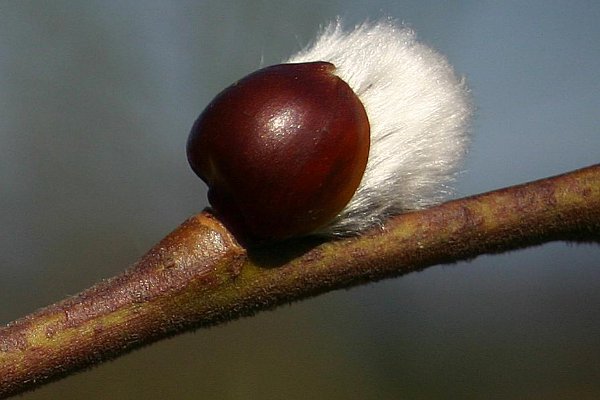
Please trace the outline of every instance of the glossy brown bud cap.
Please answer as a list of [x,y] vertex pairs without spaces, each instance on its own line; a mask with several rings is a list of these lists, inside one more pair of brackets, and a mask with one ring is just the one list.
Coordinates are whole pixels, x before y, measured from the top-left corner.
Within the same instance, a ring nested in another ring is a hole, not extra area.
[[327,61],[295,64],[281,64],[265,68],[249,75],[224,90],[212,101],[195,122],[187,143],[187,154],[192,170],[209,185],[208,199],[216,212],[235,234],[239,234],[244,241],[255,242],[274,241],[307,234],[329,223],[349,202],[361,181],[367,162],[370,140],[369,122],[362,103],[346,82],[334,74],[335,66]]

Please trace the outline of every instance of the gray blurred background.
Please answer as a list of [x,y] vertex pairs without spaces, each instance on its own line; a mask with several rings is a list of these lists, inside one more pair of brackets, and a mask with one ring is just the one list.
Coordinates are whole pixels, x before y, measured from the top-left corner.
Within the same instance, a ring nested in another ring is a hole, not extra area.
[[[458,186],[458,195],[468,195],[555,174],[600,162],[600,2],[538,2],[334,1],[49,1],[0,0],[0,305],[1,324],[77,292],[103,278],[119,273],[183,220],[206,205],[206,189],[188,167],[184,151],[187,134],[196,116],[219,90],[258,67],[278,62],[308,43],[321,25],[340,15],[351,25],[368,18],[395,17],[416,29],[421,39],[443,52],[470,83],[478,109],[473,146]],[[541,247],[434,268],[400,278],[327,295],[221,326],[178,336],[29,394],[23,399],[405,399],[600,399],[600,246],[556,243]]]

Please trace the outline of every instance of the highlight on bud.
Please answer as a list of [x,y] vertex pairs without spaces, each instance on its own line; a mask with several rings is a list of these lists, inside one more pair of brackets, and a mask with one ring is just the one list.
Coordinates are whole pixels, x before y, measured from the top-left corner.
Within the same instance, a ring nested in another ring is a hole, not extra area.
[[468,128],[472,110],[468,89],[444,57],[417,41],[414,32],[389,20],[355,26],[355,30],[345,31],[339,20],[326,27],[314,43],[282,64],[262,69],[240,80],[220,93],[199,116],[191,130],[187,145],[187,155],[192,168],[209,186],[209,200],[215,211],[232,230],[248,243],[262,243],[315,233],[329,235],[351,235],[380,224],[390,215],[439,203],[451,191],[449,187],[464,156],[469,141]]

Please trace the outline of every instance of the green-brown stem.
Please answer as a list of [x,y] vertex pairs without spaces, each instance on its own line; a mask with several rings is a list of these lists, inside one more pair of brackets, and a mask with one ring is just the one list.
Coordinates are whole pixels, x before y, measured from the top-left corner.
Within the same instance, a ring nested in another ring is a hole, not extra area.
[[207,211],[192,217],[165,238],[123,274],[102,282],[83,292],[0,328],[0,399],[27,390],[178,332],[217,323],[331,290],[398,275],[438,264],[471,258],[481,254],[499,252],[555,240],[579,240],[600,241],[600,164],[563,175],[446,203],[426,210],[399,215],[388,222],[385,227],[354,238],[325,242],[304,240],[252,251],[245,250],[217,219]]

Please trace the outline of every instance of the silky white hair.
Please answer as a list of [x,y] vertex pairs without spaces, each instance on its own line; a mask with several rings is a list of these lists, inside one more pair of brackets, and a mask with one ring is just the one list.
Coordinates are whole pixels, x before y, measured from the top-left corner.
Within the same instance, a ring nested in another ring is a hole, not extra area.
[[333,221],[317,233],[331,235],[350,235],[381,224],[388,216],[409,210],[420,209],[439,203],[452,192],[450,185],[466,152],[469,141],[469,124],[472,113],[470,94],[463,79],[457,77],[452,67],[444,57],[429,47],[417,41],[413,31],[390,20],[360,24],[351,31],[345,31],[339,19],[327,26],[313,44],[289,58],[286,62],[293,63],[316,61],[328,61],[336,66],[335,74],[348,83],[363,103],[370,123],[371,143],[367,166],[361,182],[352,199]]

